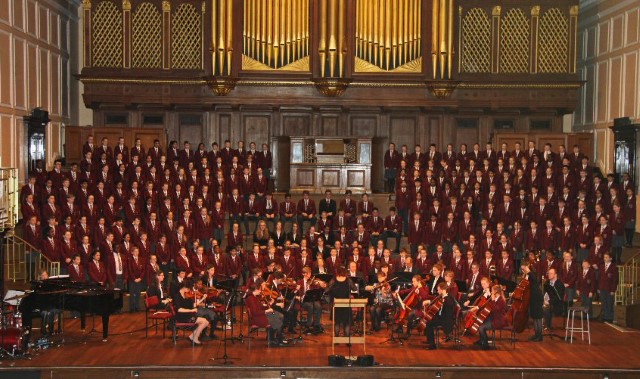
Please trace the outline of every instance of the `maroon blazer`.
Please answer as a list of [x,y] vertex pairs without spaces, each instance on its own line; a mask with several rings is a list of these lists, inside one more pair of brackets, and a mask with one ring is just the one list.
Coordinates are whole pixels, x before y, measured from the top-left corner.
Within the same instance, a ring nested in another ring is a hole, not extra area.
[[68,269],[69,277],[72,282],[84,282],[86,281],[85,272],[85,267],[81,264],[79,265],[77,271],[73,264],[69,264],[71,265],[68,265]]
[[89,281],[93,283],[99,283],[106,284],[108,279],[107,275],[107,271],[104,262],[99,261],[97,267],[95,263],[96,262],[92,261],[87,264],[88,271]]
[[596,285],[595,270],[590,267],[585,275],[583,270],[581,269],[578,274],[577,277],[576,290],[582,293],[587,295],[590,293],[595,294],[596,289]]
[[246,297],[245,302],[249,316],[249,325],[256,326],[262,328],[268,327],[269,323],[265,313],[266,306],[257,299],[253,294],[250,294]]
[[497,263],[496,271],[496,275],[500,278],[502,278],[508,280],[512,280],[513,275],[514,271],[514,263],[512,259],[508,259],[506,263],[507,264],[505,264],[503,259],[499,259]]
[[615,293],[617,289],[619,281],[619,273],[618,268],[616,264],[612,262],[606,270],[604,263],[600,267],[600,275],[598,285],[598,289],[600,292],[605,291],[611,293]]

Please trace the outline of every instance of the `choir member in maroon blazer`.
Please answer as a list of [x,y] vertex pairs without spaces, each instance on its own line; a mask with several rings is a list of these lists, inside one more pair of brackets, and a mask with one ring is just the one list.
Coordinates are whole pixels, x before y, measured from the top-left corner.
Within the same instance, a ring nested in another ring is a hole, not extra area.
[[194,276],[199,277],[205,274],[209,261],[208,257],[205,254],[205,247],[201,245],[196,248],[196,254],[194,254],[190,257],[190,261],[192,265],[192,269]]
[[89,278],[89,282],[103,286],[107,284],[107,272],[105,264],[101,260],[101,255],[100,251],[95,251],[92,256],[92,260],[87,265],[87,269]]
[[511,281],[513,280],[513,277],[515,268],[513,260],[510,257],[509,251],[505,250],[501,250],[501,258],[497,261],[496,268],[496,276],[503,279]]
[[598,293],[602,302],[602,308],[600,316],[600,319],[605,322],[613,322],[614,318],[615,292],[617,291],[619,280],[619,273],[618,268],[613,260],[613,253],[609,252],[605,252],[603,257],[604,262],[600,268],[598,283]]
[[579,271],[576,284],[576,295],[578,296],[583,307],[587,308],[589,317],[592,317],[592,301],[596,291],[596,279],[595,270],[591,266],[590,262],[586,259],[582,263],[580,273]]
[[455,280],[464,281],[466,278],[466,274],[467,270],[465,265],[465,261],[459,248],[455,247],[452,254],[450,261],[447,265],[448,269],[453,272]]
[[315,225],[316,215],[317,214],[315,202],[309,198],[309,191],[304,190],[303,194],[303,198],[298,201],[297,208],[298,213],[297,216],[299,226],[304,232],[304,223],[307,222],[311,226]]
[[81,255],[77,254],[73,256],[71,264],[69,264],[67,270],[69,274],[69,277],[72,282],[81,282],[81,283],[86,281],[85,272],[85,268],[81,262]]
[[559,274],[559,278],[564,285],[565,289],[565,304],[572,304],[575,296],[575,289],[579,272],[579,267],[578,263],[574,261],[573,254],[567,251],[563,252],[563,261],[561,264]]
[[187,277],[193,277],[193,272],[191,260],[187,255],[187,250],[185,247],[181,247],[178,251],[175,261],[176,268],[179,270],[185,270]]
[[46,236],[43,240],[41,245],[42,247],[42,252],[50,261],[55,262],[60,261],[61,249],[60,242],[55,234],[55,229],[48,227],[46,230]]
[[32,216],[36,216],[38,218],[42,215],[39,207],[34,198],[34,194],[27,194],[24,201],[21,204],[21,211],[23,220],[29,220]]
[[484,277],[490,277],[495,272],[497,262],[493,255],[495,254],[490,250],[486,250],[483,258],[480,262],[480,274]]
[[41,227],[38,223],[38,216],[34,215],[31,215],[23,226],[23,239],[32,246],[38,250],[42,249],[42,242]]
[[60,264],[62,268],[66,269],[69,264],[71,264],[73,256],[77,255],[77,246],[76,241],[73,240],[71,231],[66,231],[60,244],[60,251],[59,249],[60,257]]
[[432,271],[433,262],[428,256],[428,252],[425,246],[421,244],[418,248],[418,252],[417,256],[413,262],[419,274],[424,275],[428,274]]

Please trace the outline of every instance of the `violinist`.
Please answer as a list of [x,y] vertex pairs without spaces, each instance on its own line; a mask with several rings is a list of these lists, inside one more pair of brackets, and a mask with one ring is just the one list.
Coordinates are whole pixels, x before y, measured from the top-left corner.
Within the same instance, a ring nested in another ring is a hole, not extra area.
[[[453,330],[455,307],[456,302],[452,295],[448,293],[450,288],[446,283],[441,282],[437,287],[438,295],[443,299],[443,303],[442,307],[434,317],[427,325],[426,329],[427,341],[427,349],[432,350],[436,349],[434,333],[435,329],[440,326],[442,327],[445,335],[449,336]],[[453,271],[447,271],[447,273],[450,273],[453,278]]]
[[181,322],[195,322],[197,328],[187,337],[196,345],[202,345],[199,338],[203,331],[209,326],[209,322],[204,317],[198,316],[198,310],[194,305],[194,299],[190,298],[191,290],[186,280],[182,282],[182,287],[178,290],[176,298],[174,300],[177,311],[176,317],[176,321]]
[[[413,328],[415,327],[419,317],[422,317],[423,304],[426,304],[427,300],[434,298],[429,294],[429,290],[423,286],[421,275],[415,275],[412,279],[412,286],[411,288],[399,291],[396,296],[398,296],[406,299],[410,294],[415,292],[417,299],[407,318],[407,331],[405,335],[405,339],[409,337]],[[397,327],[396,332],[402,333],[403,329],[401,322]]]
[[193,286],[192,291],[194,295],[194,305],[197,311],[196,313],[198,317],[204,318],[208,321],[211,326],[209,336],[203,336],[203,339],[218,339],[214,334],[215,329],[218,321],[218,317],[214,311],[207,306],[208,297],[202,281],[195,281]]
[[156,273],[155,277],[150,284],[146,292],[146,296],[149,297],[157,296],[159,301],[157,308],[159,310],[166,309],[168,303],[172,301],[170,297],[166,296],[169,294],[163,289],[164,273],[160,271]]
[[276,301],[282,304],[282,306],[277,305],[272,305],[272,307],[284,316],[283,323],[284,321],[283,328],[288,328],[288,333],[295,333],[294,329],[296,324],[298,310],[294,307],[292,303],[295,299],[295,287],[292,289],[289,288],[289,284],[285,274],[277,270],[273,276],[272,289],[274,289],[277,294]]
[[309,267],[302,267],[302,279],[298,280],[297,291],[297,299],[302,302],[302,307],[308,314],[305,326],[305,333],[318,334],[322,333],[321,321],[322,311],[321,301],[317,300],[311,301],[305,300],[305,294],[310,290],[321,288],[326,288],[326,283],[322,281],[312,279],[311,270]]
[[528,280],[530,284],[529,316],[534,320],[534,328],[535,334],[529,338],[529,341],[536,342],[543,342],[543,296],[540,284],[539,274],[533,271],[531,262],[524,261],[521,265],[521,271],[524,279]]
[[266,283],[260,278],[256,283],[249,287],[249,294],[245,300],[246,305],[249,315],[249,321],[250,325],[255,325],[261,328],[267,328],[269,335],[270,347],[287,346],[286,341],[284,341],[282,333],[283,321],[284,316],[270,305],[275,303],[271,299],[267,300],[261,294],[263,288],[266,288]]
[[506,313],[507,307],[503,292],[502,286],[498,285],[494,285],[491,289],[491,312],[478,330],[480,339],[474,344],[481,346],[482,350],[489,350],[487,331],[493,329],[498,329],[507,325]]
[[374,296],[373,304],[369,309],[371,321],[371,328],[372,332],[378,332],[381,328],[381,323],[384,317],[385,312],[393,307],[393,298],[390,285],[387,281],[387,274],[381,271],[377,273],[378,284],[366,286],[365,290],[373,292]]
[[259,280],[262,280],[262,270],[258,267],[256,267],[251,270],[251,276],[247,279],[245,289],[247,289],[253,285]]

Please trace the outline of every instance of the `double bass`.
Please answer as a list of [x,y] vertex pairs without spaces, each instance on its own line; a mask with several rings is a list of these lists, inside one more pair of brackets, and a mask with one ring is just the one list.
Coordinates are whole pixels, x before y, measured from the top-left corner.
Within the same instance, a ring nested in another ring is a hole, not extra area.
[[516,333],[520,333],[523,332],[527,325],[528,319],[528,313],[530,297],[530,283],[527,279],[523,278],[518,284],[511,296],[510,300],[511,302],[511,306],[508,311],[507,316],[507,320],[513,327]]

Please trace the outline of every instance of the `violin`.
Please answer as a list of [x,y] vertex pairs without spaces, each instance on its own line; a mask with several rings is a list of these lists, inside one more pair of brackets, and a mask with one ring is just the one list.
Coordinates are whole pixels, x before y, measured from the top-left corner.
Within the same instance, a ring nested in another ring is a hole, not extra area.
[[265,286],[261,291],[262,296],[267,300],[276,300],[280,295],[280,293],[275,289],[269,289],[271,288]]
[[277,288],[279,291],[288,290],[295,290],[297,286],[297,282],[292,278],[288,277],[283,279],[282,283],[278,284]]

